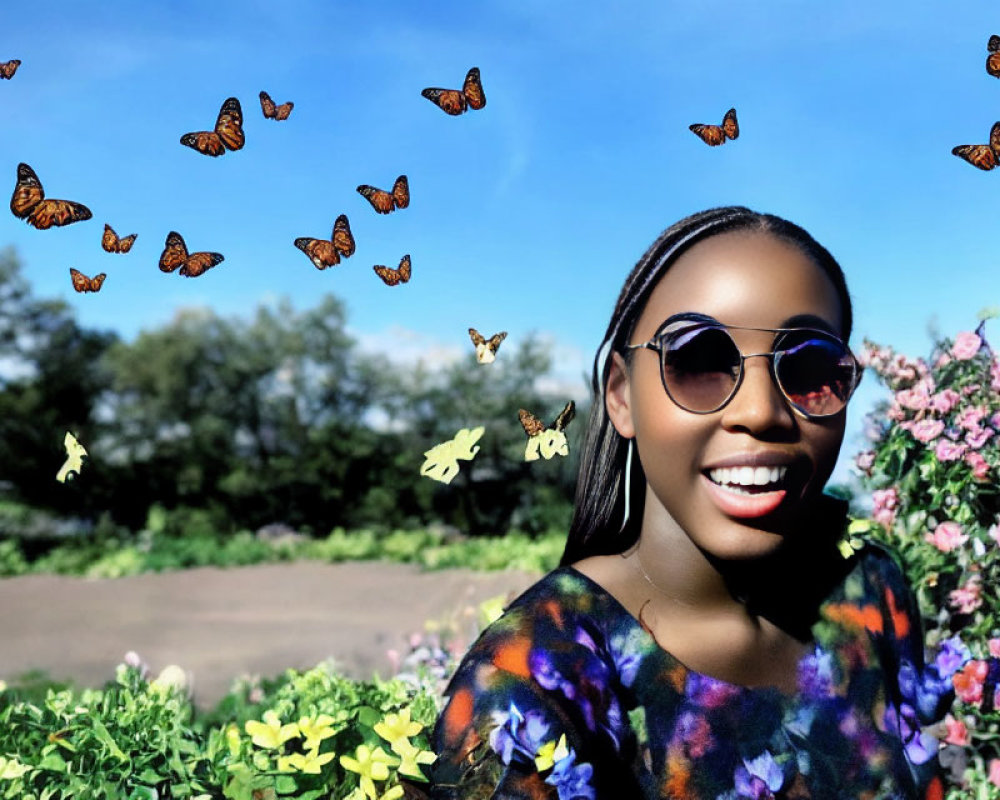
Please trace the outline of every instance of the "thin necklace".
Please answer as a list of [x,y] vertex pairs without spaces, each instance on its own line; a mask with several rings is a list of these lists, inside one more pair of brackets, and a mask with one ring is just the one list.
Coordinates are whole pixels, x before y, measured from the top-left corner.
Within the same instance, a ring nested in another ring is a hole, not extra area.
[[639,572],[648,584],[661,595],[679,604],[689,608],[696,608],[695,604],[680,598],[668,592],[654,582],[647,572],[642,563],[638,541],[633,549],[620,554],[622,558],[627,559],[634,553],[635,557],[635,562]]

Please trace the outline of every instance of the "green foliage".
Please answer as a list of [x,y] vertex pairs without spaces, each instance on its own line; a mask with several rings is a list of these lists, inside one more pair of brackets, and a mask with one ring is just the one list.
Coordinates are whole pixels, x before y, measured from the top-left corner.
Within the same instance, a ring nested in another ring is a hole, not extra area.
[[515,569],[543,573],[557,566],[565,543],[565,533],[556,529],[534,537],[515,530],[502,537],[465,537],[448,535],[438,529],[378,531],[367,528],[349,532],[337,527],[324,540],[295,536],[266,540],[244,531],[228,536],[199,535],[187,537],[172,536],[154,522],[156,529],[147,528],[136,541],[117,538],[68,540],[34,561],[27,561],[16,540],[0,540],[0,576],[45,573],[107,578],[206,566],[229,567],[263,563],[312,560],[334,563],[363,560],[378,560],[414,564],[429,570],[461,567],[484,571]]
[[993,699],[1000,673],[1000,597],[995,590],[1000,580],[1000,501],[997,487],[1000,459],[1000,361],[985,341],[982,324],[976,333],[966,332],[938,342],[929,360],[910,359],[866,342],[865,360],[894,396],[873,418],[875,435],[872,449],[857,456],[865,484],[874,491],[871,530],[901,553],[921,608],[927,644],[932,651],[941,648],[962,663],[950,678],[958,696],[941,734],[946,738],[941,758],[950,766],[949,799],[999,796],[989,774],[1000,768],[1000,708]]
[[31,800],[165,799],[170,798],[251,800],[279,795],[294,800],[360,797],[365,753],[384,754],[385,775],[374,774],[380,796],[404,779],[418,783],[426,780],[419,767],[434,759],[427,750],[428,729],[439,711],[436,695],[427,684],[398,681],[353,681],[338,675],[329,663],[303,673],[291,670],[262,687],[239,683],[211,714],[197,720],[186,693],[183,672],[172,666],[149,682],[136,655],[130,654],[130,665],[119,665],[115,682],[100,690],[49,687],[42,700],[33,700],[20,687],[0,691],[0,798]]

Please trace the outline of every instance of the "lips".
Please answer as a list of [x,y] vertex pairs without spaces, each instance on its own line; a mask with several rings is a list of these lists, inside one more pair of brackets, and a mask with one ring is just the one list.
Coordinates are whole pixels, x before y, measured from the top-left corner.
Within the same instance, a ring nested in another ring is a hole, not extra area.
[[754,518],[775,512],[790,493],[797,470],[792,467],[796,459],[787,454],[774,452],[738,454],[715,462],[701,473],[710,497],[719,510],[730,517],[743,518]]

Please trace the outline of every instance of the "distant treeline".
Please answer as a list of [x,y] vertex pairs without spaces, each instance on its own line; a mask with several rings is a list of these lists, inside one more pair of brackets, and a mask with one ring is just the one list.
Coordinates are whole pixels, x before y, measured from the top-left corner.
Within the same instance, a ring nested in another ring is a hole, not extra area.
[[[345,330],[344,304],[329,294],[310,309],[296,312],[288,303],[258,308],[251,318],[223,318],[205,309],[180,311],[171,323],[126,342],[112,332],[83,328],[64,301],[34,297],[13,250],[0,251],[0,499],[107,526],[142,530],[152,506],[183,514],[190,508],[209,513],[221,533],[279,523],[323,537],[334,527],[413,527],[436,523],[454,526],[466,534],[503,533],[513,527],[529,533],[568,525],[579,442],[588,409],[578,407],[578,421],[569,427],[570,457],[525,463],[525,437],[516,412],[523,406],[549,422],[569,398],[539,392],[538,379],[551,373],[551,355],[537,337],[519,335],[520,345],[508,341],[492,365],[477,365],[470,342],[467,358],[445,367],[419,360],[403,366],[385,356],[361,352]],[[424,452],[463,427],[486,425],[479,453],[448,486],[418,475]],[[80,476],[64,485],[54,479],[65,457],[62,438],[68,429],[91,453]]]

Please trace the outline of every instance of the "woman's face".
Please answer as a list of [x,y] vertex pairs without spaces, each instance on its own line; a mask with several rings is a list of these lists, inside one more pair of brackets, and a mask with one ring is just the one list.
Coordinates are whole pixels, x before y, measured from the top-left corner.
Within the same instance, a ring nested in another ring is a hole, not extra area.
[[[743,380],[736,394],[723,409],[707,414],[693,414],[674,404],[661,383],[659,355],[650,349],[635,350],[628,368],[618,355],[608,383],[606,406],[620,434],[634,438],[647,481],[643,536],[649,526],[674,536],[685,535],[704,552],[723,559],[746,559],[768,554],[805,522],[811,501],[820,493],[834,467],[844,433],[845,412],[819,419],[806,419],[794,412],[774,382],[767,357],[746,359]],[[841,305],[836,290],[826,274],[794,245],[761,232],[733,231],[702,240],[680,256],[654,287],[630,340],[630,345],[649,341],[668,317],[684,312],[700,312],[726,325],[758,328],[821,327],[840,334]],[[761,466],[787,468],[778,484],[747,490],[734,487],[735,475],[722,467]],[[743,354],[772,351],[774,333],[735,329],[730,333]]]

